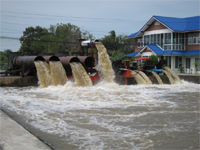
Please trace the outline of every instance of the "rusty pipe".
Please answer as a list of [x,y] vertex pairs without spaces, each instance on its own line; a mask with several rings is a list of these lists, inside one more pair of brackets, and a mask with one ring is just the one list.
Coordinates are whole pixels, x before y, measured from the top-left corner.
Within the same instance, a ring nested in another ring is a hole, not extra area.
[[60,61],[60,59],[56,56],[44,56],[42,57],[46,60],[45,61],[49,62],[50,61]]
[[75,62],[80,62],[79,58],[78,58],[74,56],[67,56],[65,57],[59,57],[60,61],[62,64],[65,70],[67,75],[72,75],[72,70],[70,64],[70,63]]
[[80,62],[79,58],[78,58],[74,56],[67,56],[65,57],[59,57],[60,60],[63,65],[64,66],[68,65],[72,62]]
[[87,56],[77,56],[80,60],[80,61],[84,66],[89,67],[94,67],[95,65],[95,59],[93,57]]
[[22,67],[24,65],[25,68],[29,68],[30,69],[35,68],[34,60],[35,61],[45,61],[45,59],[41,56],[18,56],[14,58],[13,61],[13,65],[15,66]]

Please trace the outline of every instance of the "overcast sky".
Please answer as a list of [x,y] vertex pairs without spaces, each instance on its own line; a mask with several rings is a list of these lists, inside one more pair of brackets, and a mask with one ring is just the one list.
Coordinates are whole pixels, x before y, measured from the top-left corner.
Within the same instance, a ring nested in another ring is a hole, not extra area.
[[[11,49],[12,51],[16,51],[20,48],[20,43],[18,39],[23,35],[23,31],[28,27],[32,26],[34,27],[38,25],[42,27],[48,28],[52,25],[56,25],[57,23],[61,23],[65,24],[70,23],[79,27],[80,27],[81,31],[85,31],[86,30],[93,34],[93,36],[97,38],[101,38],[108,34],[109,30],[110,31],[114,29],[117,35],[122,34],[128,35],[132,33],[136,32],[154,15],[172,17],[181,17],[179,18],[190,17],[200,15],[200,0],[67,0],[63,1],[59,0],[53,1],[43,0],[26,0],[22,1],[16,0],[1,0],[0,5],[1,9],[0,10],[1,17],[0,30],[1,41],[0,42],[1,45],[0,50]],[[7,39],[4,37],[10,37],[14,39]]]

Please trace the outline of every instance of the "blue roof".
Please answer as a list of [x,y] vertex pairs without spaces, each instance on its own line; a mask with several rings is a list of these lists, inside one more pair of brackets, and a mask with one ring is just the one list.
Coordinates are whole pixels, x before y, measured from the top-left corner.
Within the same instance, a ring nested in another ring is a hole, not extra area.
[[172,50],[174,51],[170,50],[168,51],[163,51],[163,54],[161,55],[200,55],[200,50],[190,50],[186,51]]
[[160,16],[155,16],[151,17],[149,21],[137,32],[127,36],[124,38],[133,38],[137,36],[144,27],[148,25],[148,23],[155,19],[159,21],[159,22],[163,24],[170,29],[174,31],[182,31],[180,32],[189,31],[200,30],[200,16],[189,17],[185,18],[166,17]]
[[148,49],[151,49],[154,53],[158,55],[162,55],[163,54],[163,50],[160,46],[156,45],[149,45],[151,44],[145,45],[150,48]]
[[126,38],[134,37],[139,33],[137,32],[134,33],[130,35],[125,37]]
[[147,47],[153,51],[156,55],[200,55],[200,50],[190,50],[186,51],[174,50],[168,50],[164,51],[160,46],[156,45],[146,45],[142,48],[141,48],[139,52],[134,52],[126,55],[127,57],[131,57],[135,56]]
[[189,51],[184,51],[183,55],[200,55],[200,50],[187,50]]
[[200,16],[195,16],[197,17],[190,17],[185,19],[187,19],[187,23],[184,31],[196,30],[200,30]]
[[134,52],[126,55],[124,56],[131,57],[132,57],[138,54],[138,52]]
[[196,30],[200,30],[200,16],[191,17],[185,18],[180,18],[168,17],[156,16],[152,16],[162,23],[174,31],[187,31]]

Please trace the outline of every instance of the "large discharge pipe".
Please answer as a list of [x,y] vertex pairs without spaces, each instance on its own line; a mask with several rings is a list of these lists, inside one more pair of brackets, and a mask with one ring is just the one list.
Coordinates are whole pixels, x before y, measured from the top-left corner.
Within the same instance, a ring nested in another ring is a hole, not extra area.
[[34,69],[35,67],[34,61],[45,61],[45,59],[41,56],[17,56],[19,57],[15,57],[13,60],[13,65],[22,68],[20,67],[24,67],[28,69]]
[[81,62],[83,66],[88,67],[94,67],[95,65],[95,59],[93,57],[85,56],[76,56],[80,59],[80,63]]
[[49,62],[50,61],[60,61],[60,59],[56,56],[44,56],[42,57],[46,60],[45,61]]
[[65,70],[67,75],[72,75],[72,70],[70,64],[70,63],[75,62],[80,62],[79,58],[78,58],[74,56],[67,56],[65,57],[59,57],[60,61],[62,64]]

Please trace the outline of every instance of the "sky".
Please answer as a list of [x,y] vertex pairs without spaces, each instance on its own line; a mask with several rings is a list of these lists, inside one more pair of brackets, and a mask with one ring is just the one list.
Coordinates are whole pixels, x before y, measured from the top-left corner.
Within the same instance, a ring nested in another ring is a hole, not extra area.
[[96,39],[100,39],[109,34],[111,30],[115,31],[117,36],[121,34],[125,35],[129,35],[140,30],[145,23],[154,15],[161,16],[182,18],[196,16],[200,15],[200,0],[64,0],[56,0],[52,1],[46,0],[4,0],[0,0],[0,51],[4,51],[6,49],[10,49],[14,52],[19,50],[20,46],[19,38],[23,35],[23,31],[28,27],[33,27],[40,26],[48,29],[51,25],[55,25],[59,23],[65,24],[70,23],[79,27],[80,27],[81,31],[87,31],[91,33]]

